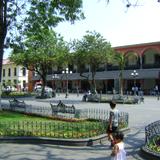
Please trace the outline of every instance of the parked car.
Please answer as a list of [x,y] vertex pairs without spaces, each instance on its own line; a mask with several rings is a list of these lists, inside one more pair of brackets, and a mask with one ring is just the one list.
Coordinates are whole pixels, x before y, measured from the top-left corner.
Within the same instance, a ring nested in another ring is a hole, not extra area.
[[[51,88],[46,86],[45,89],[44,94],[44,98],[51,98],[56,96],[55,91]],[[36,88],[35,92],[36,94],[36,98],[41,98],[42,87],[37,87],[39,88]]]
[[42,85],[40,84],[36,84],[38,85],[35,85],[34,89],[36,92],[37,89],[41,89],[42,87]]
[[1,90],[5,92],[6,91],[11,91],[9,92],[13,91],[17,91],[17,87],[16,89],[14,86],[6,86]]

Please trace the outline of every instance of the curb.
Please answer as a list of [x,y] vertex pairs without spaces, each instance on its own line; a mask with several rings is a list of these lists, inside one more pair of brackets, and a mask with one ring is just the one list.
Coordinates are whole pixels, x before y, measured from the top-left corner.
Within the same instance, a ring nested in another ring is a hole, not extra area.
[[152,159],[156,160],[160,160],[160,154],[155,154],[157,153],[152,152],[149,150],[144,146],[142,147],[141,147],[140,151],[140,155],[148,160],[154,160]]
[[107,136],[108,135],[104,134],[96,137],[87,138],[83,139],[64,139],[54,138],[38,137],[6,137],[0,138],[0,142],[3,143],[12,143],[29,144],[51,144],[58,145],[75,146],[91,146],[96,144],[101,143],[106,140],[107,140]]

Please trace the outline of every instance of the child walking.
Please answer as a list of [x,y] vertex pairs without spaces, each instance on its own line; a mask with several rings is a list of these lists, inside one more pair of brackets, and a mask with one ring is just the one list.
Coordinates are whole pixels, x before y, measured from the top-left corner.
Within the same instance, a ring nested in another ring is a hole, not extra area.
[[118,132],[118,126],[119,112],[117,108],[116,110],[116,103],[113,101],[111,101],[110,104],[110,108],[111,108],[109,116],[109,123],[107,131],[108,137],[111,142],[111,147],[115,146],[114,145],[114,141],[112,133],[113,135],[117,130]]
[[112,150],[111,157],[112,155],[112,159],[110,160],[127,160],[126,157],[126,152],[124,148],[124,144],[123,140],[124,136],[122,132],[116,132],[114,135],[114,140],[115,144]]

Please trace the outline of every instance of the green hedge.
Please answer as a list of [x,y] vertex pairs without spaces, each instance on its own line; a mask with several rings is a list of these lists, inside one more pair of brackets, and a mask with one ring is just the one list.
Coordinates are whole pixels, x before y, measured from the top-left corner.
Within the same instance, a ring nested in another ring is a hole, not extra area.
[[157,135],[155,136],[151,139],[147,145],[147,148],[151,151],[155,153],[160,154],[160,135]]
[[34,93],[26,92],[9,92],[11,93],[6,92],[2,92],[2,98],[14,98],[18,97],[16,98],[21,97],[28,97],[35,96],[35,94]]

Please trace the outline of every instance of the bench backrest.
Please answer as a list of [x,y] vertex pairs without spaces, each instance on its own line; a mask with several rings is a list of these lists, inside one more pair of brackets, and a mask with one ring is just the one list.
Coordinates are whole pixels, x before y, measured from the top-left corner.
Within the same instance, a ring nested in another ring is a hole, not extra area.
[[12,99],[14,100],[9,100],[10,106],[12,108],[18,107],[21,108],[25,108],[26,106],[25,102],[24,101],[20,101],[16,99]]
[[58,113],[58,112],[62,113],[66,113],[75,114],[75,108],[72,104],[72,106],[67,106],[63,103],[61,101],[56,105],[52,105],[54,104],[50,103],[52,109],[52,113]]

